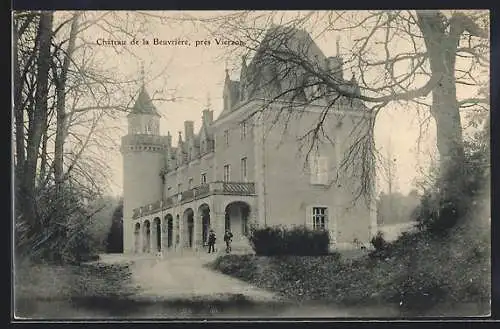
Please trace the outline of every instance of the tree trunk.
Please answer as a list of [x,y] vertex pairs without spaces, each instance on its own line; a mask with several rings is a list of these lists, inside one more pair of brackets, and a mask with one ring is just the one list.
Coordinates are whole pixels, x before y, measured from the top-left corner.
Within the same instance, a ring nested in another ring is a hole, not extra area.
[[437,146],[440,158],[440,165],[439,184],[441,200],[447,204],[446,209],[452,212],[452,216],[456,218],[460,217],[461,201],[464,186],[463,182],[464,158],[464,148],[461,122],[456,92],[455,67],[456,54],[458,42],[457,36],[446,33],[444,18],[439,12],[418,14],[420,28],[423,34],[429,57],[431,72],[434,76],[441,75],[441,80],[432,92],[432,104],[431,113],[436,122],[437,136]]
[[[21,34],[18,28],[18,24],[14,18],[13,52],[14,80],[14,105],[15,127],[16,150],[15,182],[15,191],[16,199],[21,200],[19,193],[20,185],[20,179],[22,176],[23,168],[25,161],[25,156],[24,115],[24,111],[22,107],[22,99],[23,81],[21,73],[18,50],[18,40]],[[22,202],[17,202],[16,213],[22,209]]]
[[47,153],[47,146],[49,137],[48,132],[48,120],[46,117],[46,119],[43,126],[43,133],[41,145],[40,158],[40,173],[38,176],[38,183],[39,189],[44,183],[46,178],[48,166]]
[[37,77],[35,98],[35,102],[32,127],[28,133],[28,138],[26,148],[26,158],[23,175],[22,202],[24,219],[35,225],[36,214],[35,201],[35,188],[37,165],[38,153],[41,140],[44,121],[47,114],[47,107],[48,85],[50,61],[50,51],[52,35],[52,30],[53,12],[42,12],[40,18],[38,29],[38,38],[39,42],[37,64]]
[[66,103],[65,104],[67,74],[75,47],[78,24],[79,13],[75,13],[73,16],[72,21],[68,45],[68,47],[64,55],[63,65],[59,75],[56,79],[56,98],[57,96],[56,105],[57,121],[55,143],[54,168],[55,180],[58,191],[61,191],[61,186],[64,181],[64,144],[66,136],[66,113],[65,109]]
[[[33,16],[30,16],[20,23],[17,18],[14,18],[13,43],[13,47],[14,85],[14,105],[15,127],[16,149],[16,169],[15,173],[16,187],[16,194],[20,186],[19,181],[22,175],[25,159],[25,140],[24,117],[25,110],[23,107],[22,97],[24,85],[24,76],[21,71],[23,70],[20,65],[18,43],[21,37],[33,21]],[[31,65],[31,60],[30,60],[23,64],[27,67]]]

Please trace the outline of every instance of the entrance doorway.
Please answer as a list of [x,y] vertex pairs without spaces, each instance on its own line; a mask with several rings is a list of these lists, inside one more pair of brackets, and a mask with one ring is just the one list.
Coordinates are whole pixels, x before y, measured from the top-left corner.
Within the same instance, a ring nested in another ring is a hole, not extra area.
[[210,228],[210,209],[208,205],[206,204],[202,204],[199,208],[198,210],[199,218],[201,218],[201,232],[196,233],[199,234],[201,233],[201,241],[200,241],[202,246],[206,246],[208,243],[208,236]]

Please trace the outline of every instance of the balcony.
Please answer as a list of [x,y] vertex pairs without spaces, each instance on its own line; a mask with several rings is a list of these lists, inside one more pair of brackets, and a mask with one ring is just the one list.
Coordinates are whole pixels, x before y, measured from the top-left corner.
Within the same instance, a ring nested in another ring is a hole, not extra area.
[[135,219],[158,211],[168,209],[176,205],[181,204],[206,197],[210,195],[233,195],[250,196],[255,195],[255,183],[239,182],[226,182],[219,181],[201,185],[174,195],[164,199],[163,202],[160,200],[133,210],[133,219]]

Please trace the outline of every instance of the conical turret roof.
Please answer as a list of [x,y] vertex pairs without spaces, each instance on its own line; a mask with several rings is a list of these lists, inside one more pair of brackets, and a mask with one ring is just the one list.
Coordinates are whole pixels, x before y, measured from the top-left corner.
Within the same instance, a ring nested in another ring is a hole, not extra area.
[[135,103],[129,115],[134,114],[146,114],[160,116],[155,107],[149,95],[146,90],[144,84],[141,88]]

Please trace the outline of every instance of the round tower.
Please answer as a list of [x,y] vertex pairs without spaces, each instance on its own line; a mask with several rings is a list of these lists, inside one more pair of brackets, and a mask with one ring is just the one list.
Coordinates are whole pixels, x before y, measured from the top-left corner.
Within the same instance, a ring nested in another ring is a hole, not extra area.
[[167,137],[160,136],[160,117],[149,96],[144,86],[142,86],[131,112],[127,115],[128,123],[128,134],[122,137],[121,151],[123,159],[123,197],[124,201],[123,218],[123,229],[124,253],[130,253],[135,252],[135,240],[134,233],[137,220],[133,218],[133,210],[142,206],[161,200],[163,187],[160,173],[164,167],[166,150],[168,146]]

